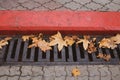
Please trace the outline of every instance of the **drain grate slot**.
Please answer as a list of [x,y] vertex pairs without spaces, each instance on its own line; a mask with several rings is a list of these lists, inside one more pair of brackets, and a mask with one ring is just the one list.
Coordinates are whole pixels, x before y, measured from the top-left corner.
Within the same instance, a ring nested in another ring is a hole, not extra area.
[[[16,64],[20,63],[23,64],[34,64],[32,63],[37,64],[43,64],[47,65],[48,63],[48,65],[53,64],[119,64],[120,60],[120,45],[118,45],[118,47],[112,50],[112,49],[101,48],[97,48],[97,51],[93,53],[89,54],[85,49],[84,51],[83,45],[82,43],[78,44],[73,44],[73,46],[63,47],[64,48],[60,51],[58,50],[57,45],[53,46],[52,49],[53,50],[49,50],[45,52],[41,51],[41,49],[37,47],[28,48],[28,46],[33,42],[30,40],[26,40],[28,41],[23,42],[21,38],[17,37],[18,38],[13,38],[12,40],[8,41],[9,43],[8,45],[4,46],[2,50],[1,51],[3,55],[3,57],[4,58],[0,58],[0,60],[2,59],[3,62],[7,64],[8,63],[13,64],[11,63]],[[111,55],[111,57],[110,61],[106,62],[106,61],[97,57],[98,53],[99,55],[100,53],[109,54]],[[98,46],[98,44],[94,45],[97,46]],[[98,41],[100,40],[96,40],[96,42]],[[46,39],[47,41],[47,38]]]

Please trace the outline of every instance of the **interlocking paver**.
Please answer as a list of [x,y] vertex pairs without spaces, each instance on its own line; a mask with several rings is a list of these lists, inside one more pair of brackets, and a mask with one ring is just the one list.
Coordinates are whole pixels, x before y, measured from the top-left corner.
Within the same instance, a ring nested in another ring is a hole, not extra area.
[[118,66],[116,66],[110,65],[109,68],[110,72],[111,70],[112,76],[120,76],[120,71]]
[[0,66],[0,76],[3,75],[9,75],[10,66]]
[[55,80],[55,77],[51,76],[45,76],[44,75],[43,80]]
[[88,76],[88,70],[87,65],[79,65],[81,66],[77,66],[77,67],[80,71],[81,72],[80,76]]
[[100,80],[100,76],[98,75],[99,76],[95,76],[89,77],[89,80]]
[[88,68],[89,76],[99,76],[100,74],[99,70],[98,72],[98,67],[93,65],[88,65]]
[[55,66],[55,75],[58,76],[66,76],[65,67],[63,66]]
[[105,7],[109,8],[109,11],[116,11],[120,9],[120,5],[113,3],[111,3],[105,6]]
[[53,10],[61,7],[62,5],[61,4],[57,2],[52,1],[48,3],[43,4],[45,5],[42,5],[49,9]]
[[45,66],[43,70],[44,72],[44,76],[55,76],[55,67],[54,66],[50,67],[49,66]]
[[8,80],[18,80],[19,78],[19,76],[14,76],[12,77],[8,77]]
[[65,76],[61,76],[59,77],[55,77],[55,80],[65,80]]
[[33,1],[28,1],[24,3],[21,5],[29,9],[33,9],[42,5],[38,3]]
[[25,77],[20,77],[19,80],[31,80],[31,76],[23,76]]
[[17,7],[10,9],[13,10],[27,10],[25,7],[21,6],[17,6]]
[[76,10],[80,8],[82,5],[78,4],[74,2],[71,2],[64,5],[64,6],[72,10]]
[[76,78],[74,77],[68,76],[67,75],[66,80],[76,80]]
[[102,6],[102,5],[95,3],[91,2],[91,3],[84,5],[87,7],[93,10],[97,10],[103,7]]
[[8,78],[8,76],[2,76],[1,78],[0,76],[0,80],[7,80]]
[[52,1],[50,0],[32,0],[42,4]]
[[11,66],[10,71],[10,75],[20,75],[20,67],[18,66]]
[[92,0],[97,3],[104,4],[104,5],[110,2],[110,0]]
[[22,69],[21,67],[22,74],[20,75],[25,76],[32,75],[32,66],[22,66]]
[[64,4],[72,1],[73,0],[53,0],[55,1],[61,3],[59,4]]
[[33,66],[32,69],[32,75],[35,76],[41,75],[42,77],[43,74],[42,67],[38,66]]
[[88,76],[81,76],[77,78],[79,79],[77,80],[89,80]]
[[41,10],[47,10],[48,12],[49,9],[42,6],[32,9],[35,11],[41,11],[39,10],[43,11]]
[[36,77],[31,77],[31,80],[42,80],[42,76],[34,76]]
[[86,5],[84,4],[91,2],[91,0],[72,0],[78,3]]
[[73,69],[77,67],[75,66],[66,66],[66,72],[67,76],[72,76],[71,72],[72,70]]
[[19,5],[17,2],[17,0],[1,0],[0,5],[1,6],[6,9],[11,9]]
[[115,4],[120,4],[120,0],[113,0],[112,2],[117,3]]

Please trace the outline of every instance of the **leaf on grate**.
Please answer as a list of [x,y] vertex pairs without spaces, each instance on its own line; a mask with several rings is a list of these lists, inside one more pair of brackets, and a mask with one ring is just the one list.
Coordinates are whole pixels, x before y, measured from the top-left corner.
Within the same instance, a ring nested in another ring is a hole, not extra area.
[[58,33],[50,37],[50,46],[58,45],[58,50],[61,51],[64,46],[67,46],[66,42],[64,41],[60,32],[58,32]]
[[99,43],[99,47],[102,48],[100,47],[105,48],[109,48],[113,49],[117,47],[116,43],[110,38],[103,38]]
[[90,42],[89,43],[90,36],[85,35],[84,38],[85,39],[78,39],[80,40],[76,42],[76,44],[83,43],[83,47],[86,51],[88,48],[88,46]]
[[2,40],[0,40],[0,49],[2,49],[2,47],[8,44],[8,40],[13,39],[11,37],[7,37]]
[[66,43],[68,46],[72,46],[75,42],[73,38],[74,37],[66,36],[65,35],[64,39]]
[[72,69],[72,73],[71,71],[72,75],[72,76],[76,77],[80,75],[80,70],[76,68]]
[[88,48],[88,53],[90,53],[90,54],[94,52],[96,52],[96,50],[95,43],[92,41],[90,41]]
[[25,35],[23,36],[22,37],[23,41],[26,41],[35,36],[33,35]]
[[35,38],[31,38],[33,43],[32,44],[28,46],[28,48],[37,47],[38,47],[44,52],[48,51],[46,50],[51,50],[52,49],[49,44],[49,43],[44,40],[42,40],[42,39],[38,37],[33,37]]
[[100,53],[97,55],[97,57],[105,60],[108,61],[111,59],[111,55],[110,54],[106,54]]
[[120,34],[117,34],[117,35],[110,38],[115,44],[120,44]]

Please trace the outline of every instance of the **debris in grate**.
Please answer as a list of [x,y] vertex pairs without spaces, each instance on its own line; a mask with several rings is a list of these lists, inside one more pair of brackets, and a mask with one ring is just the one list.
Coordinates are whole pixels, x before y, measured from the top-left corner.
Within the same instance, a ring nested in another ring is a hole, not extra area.
[[[71,44],[73,45],[62,46],[61,50],[59,50],[58,45],[59,44],[52,45],[50,50],[43,51],[38,47],[33,47],[35,46],[28,48],[33,42],[32,39],[27,38],[27,39],[23,41],[22,37],[17,35],[11,38],[13,39],[9,40],[8,41],[8,45],[3,46],[2,50],[1,48],[0,51],[0,64],[31,64],[48,65],[59,65],[79,64],[119,64],[120,62],[120,44],[118,44],[118,42],[115,37],[117,36],[114,36],[114,41],[116,44],[118,46],[113,49],[106,47],[99,47],[99,42],[104,38],[108,36],[96,35],[96,36],[91,35],[92,38],[90,39],[93,39],[95,50],[94,50],[90,52],[87,50],[90,48],[89,45],[91,44],[86,44],[89,46],[87,47],[86,51],[83,45],[85,44],[81,42],[78,44],[75,43],[82,38],[80,38],[81,36],[75,38],[74,40],[76,40]],[[45,35],[40,39],[42,40],[46,40],[44,41],[49,42],[49,35]],[[68,38],[69,39],[71,39],[72,36]],[[118,34],[117,37],[118,39]],[[92,47],[93,49],[93,44]],[[84,40],[83,38],[82,40]],[[32,37],[33,39],[33,36]],[[89,42],[89,39],[88,40]]]

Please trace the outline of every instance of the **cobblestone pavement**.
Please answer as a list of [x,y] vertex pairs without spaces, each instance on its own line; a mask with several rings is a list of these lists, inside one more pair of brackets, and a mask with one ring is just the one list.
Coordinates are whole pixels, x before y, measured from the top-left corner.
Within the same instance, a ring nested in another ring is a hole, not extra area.
[[[115,65],[79,65],[72,65],[70,66],[0,66],[0,80],[119,80],[120,78],[120,65],[115,66]],[[0,0],[0,10],[34,10],[36,11],[41,10],[45,10],[49,11],[54,10],[71,10],[75,11],[79,10],[90,11],[120,11],[120,0]],[[76,67],[80,70],[81,74],[81,75],[75,78],[76,77],[72,77],[71,72],[72,69],[74,68]]]

